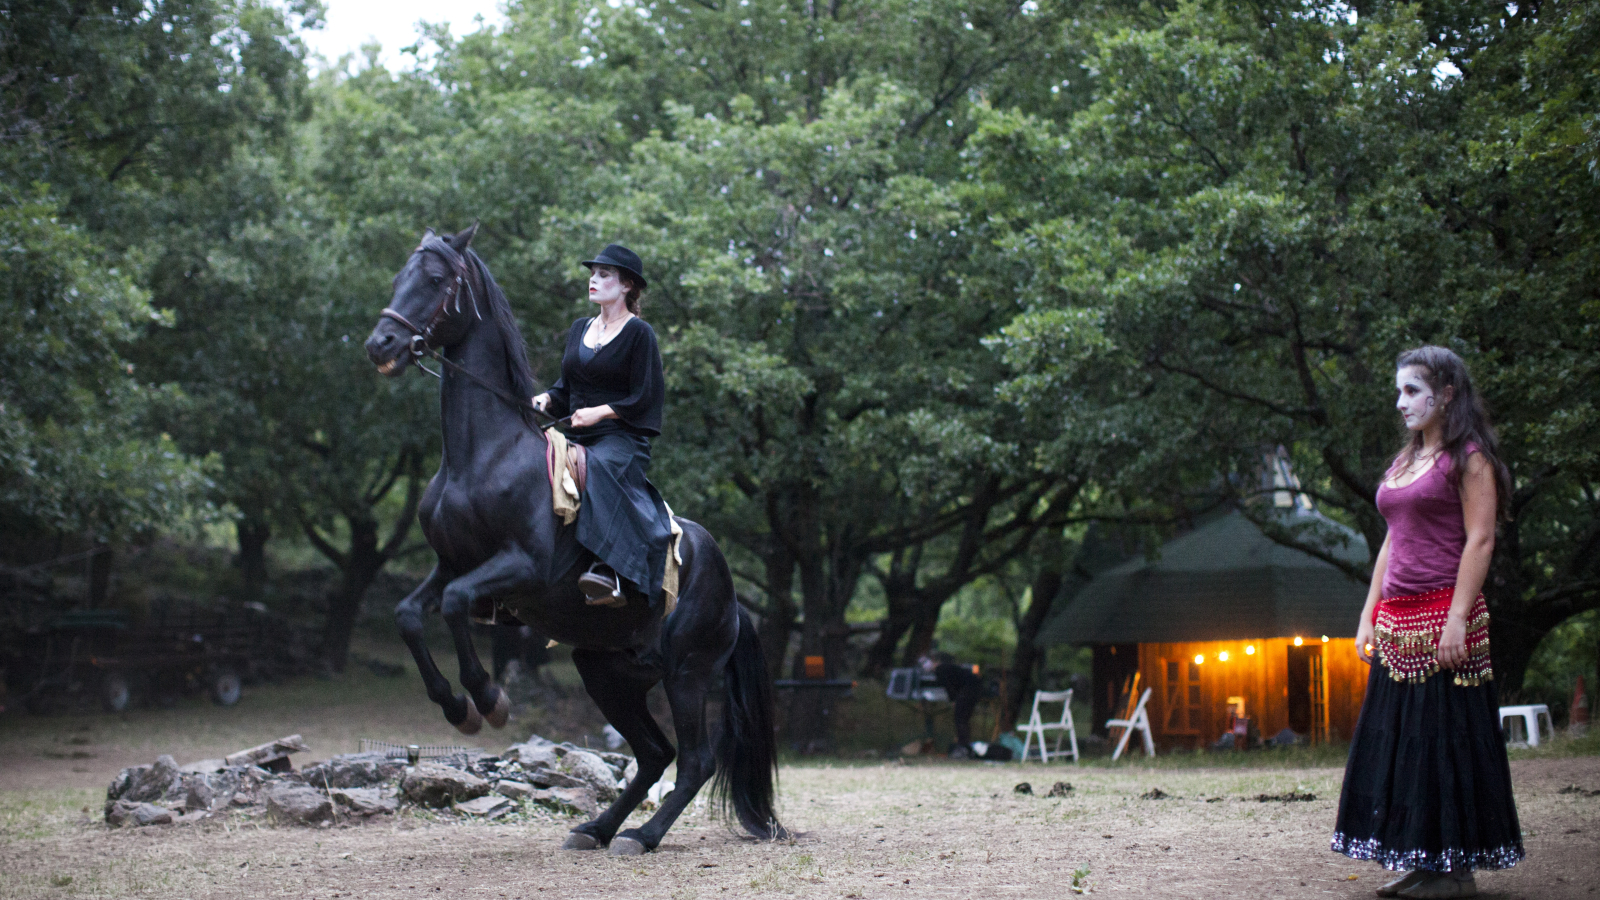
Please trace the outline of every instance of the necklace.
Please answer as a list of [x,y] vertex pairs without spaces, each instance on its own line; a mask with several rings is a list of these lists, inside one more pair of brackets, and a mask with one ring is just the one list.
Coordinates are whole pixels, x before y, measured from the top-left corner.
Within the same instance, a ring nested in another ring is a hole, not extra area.
[[[608,343],[610,338],[607,337],[607,332],[610,326],[616,323],[608,323],[605,319],[603,314],[595,317],[595,322],[598,326],[598,333],[595,342],[591,345],[595,349],[601,347]],[[625,313],[615,321],[625,324],[627,319],[631,318],[631,313]],[[620,326],[617,332],[620,333]],[[611,337],[615,337],[614,333]]]

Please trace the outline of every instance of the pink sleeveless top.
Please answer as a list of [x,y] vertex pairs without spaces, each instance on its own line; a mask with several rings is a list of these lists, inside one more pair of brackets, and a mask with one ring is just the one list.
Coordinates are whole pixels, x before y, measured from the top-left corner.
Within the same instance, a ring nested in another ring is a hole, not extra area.
[[[1466,538],[1463,509],[1458,489],[1448,481],[1451,458],[1443,453],[1429,470],[1410,484],[1398,489],[1381,483],[1376,496],[1377,507],[1389,526],[1390,545],[1382,592],[1384,598],[1413,596],[1453,587],[1456,581]],[[1477,452],[1477,446],[1468,444],[1467,455]]]

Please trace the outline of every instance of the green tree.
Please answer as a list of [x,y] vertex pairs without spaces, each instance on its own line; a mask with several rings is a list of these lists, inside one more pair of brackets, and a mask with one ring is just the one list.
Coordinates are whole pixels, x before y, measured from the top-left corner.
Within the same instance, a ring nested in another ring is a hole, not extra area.
[[[1150,24],[1098,36],[1093,104],[1064,123],[996,112],[977,141],[975,166],[1008,189],[1000,203],[1012,231],[1005,244],[1039,301],[1001,334],[1000,347],[1028,375],[1011,384],[1012,395],[1060,418],[1063,432],[1107,426],[1146,447],[1117,480],[1174,496],[1258,497],[1262,454],[1281,444],[1322,508],[1356,526],[1377,549],[1385,531],[1373,494],[1399,439],[1389,402],[1394,353],[1425,341],[1451,344],[1468,358],[1495,410],[1517,484],[1513,520],[1502,527],[1486,592],[1494,619],[1497,668],[1514,691],[1539,636],[1571,613],[1597,605],[1593,434],[1595,185],[1575,129],[1594,113],[1575,83],[1593,84],[1574,57],[1583,40],[1553,41],[1571,9],[1547,9],[1543,19],[1490,6],[1377,8],[1356,18],[1333,6],[1181,3]],[[1533,150],[1509,112],[1552,112],[1565,116]],[[1327,532],[1278,529],[1272,536],[1321,554]],[[1525,58],[1532,47],[1544,52],[1546,79]],[[1061,396],[1096,399],[1058,411]]]
[[146,326],[162,319],[130,277],[107,264],[106,254],[79,229],[60,221],[58,207],[45,195],[0,198],[0,322],[4,331],[0,362],[7,374],[0,389],[0,527],[14,538],[35,530],[80,535],[98,548],[170,526],[202,499],[206,480],[202,465],[179,454],[170,438],[149,435],[144,423],[163,397],[137,380],[125,351]]

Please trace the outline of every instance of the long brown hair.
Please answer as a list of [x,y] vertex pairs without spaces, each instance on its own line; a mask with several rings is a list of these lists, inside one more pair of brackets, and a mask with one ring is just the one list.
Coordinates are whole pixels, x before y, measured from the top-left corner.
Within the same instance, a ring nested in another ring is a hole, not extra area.
[[[1469,444],[1481,453],[1493,472],[1497,494],[1497,511],[1500,518],[1507,518],[1512,485],[1510,473],[1501,458],[1498,439],[1481,396],[1475,390],[1463,360],[1449,349],[1436,346],[1424,346],[1399,353],[1396,363],[1397,369],[1415,366],[1422,370],[1424,380],[1441,400],[1448,389],[1451,395],[1443,410],[1444,419],[1441,451],[1449,455],[1451,465],[1447,476],[1450,483],[1458,489],[1466,468]],[[1422,431],[1408,432],[1405,441],[1392,463],[1402,468],[1412,466],[1423,447]]]

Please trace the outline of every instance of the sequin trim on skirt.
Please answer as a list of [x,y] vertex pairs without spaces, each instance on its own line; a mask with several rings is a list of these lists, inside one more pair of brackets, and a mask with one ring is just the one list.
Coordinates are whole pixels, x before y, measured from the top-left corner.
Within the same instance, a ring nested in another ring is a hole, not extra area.
[[1379,839],[1353,839],[1337,831],[1332,838],[1331,849],[1353,859],[1377,861],[1384,869],[1395,871],[1420,870],[1434,872],[1442,872],[1507,869],[1526,858],[1524,848],[1515,844],[1471,852],[1458,849],[1446,849],[1435,853],[1424,850],[1384,850]]

